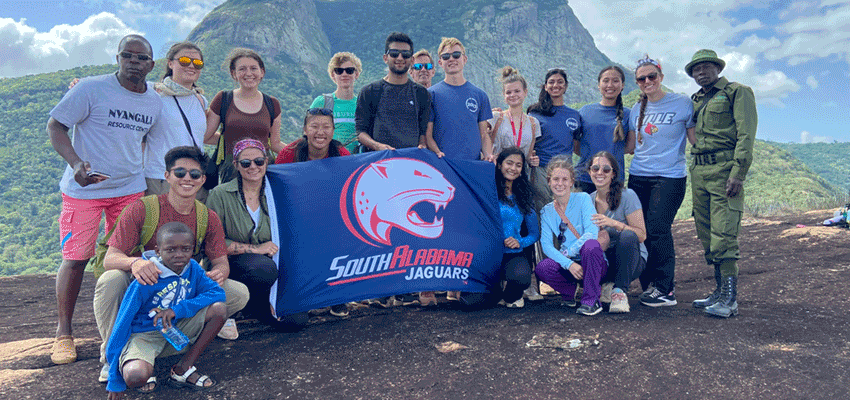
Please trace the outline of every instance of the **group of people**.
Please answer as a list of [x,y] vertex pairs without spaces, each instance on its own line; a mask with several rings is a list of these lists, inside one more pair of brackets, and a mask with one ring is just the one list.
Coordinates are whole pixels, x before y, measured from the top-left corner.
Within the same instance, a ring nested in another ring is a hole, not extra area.
[[[716,275],[716,290],[693,305],[721,318],[737,314],[737,238],[743,201],[743,182],[751,162],[756,123],[753,90],[718,76],[726,64],[712,50],[699,50],[684,70],[703,88],[691,97],[663,91],[662,64],[648,57],[639,60],[634,74],[643,96],[631,111],[621,103],[626,74],[617,66],[606,67],[597,75],[601,100],[575,111],[564,104],[568,72],[554,67],[544,77],[537,102],[523,111],[529,88],[526,79],[511,66],[500,71],[506,110],[492,109],[487,94],[464,78],[467,53],[459,39],[443,38],[435,57],[446,78],[432,86],[436,63],[427,50],[415,51],[407,34],[394,32],[386,38],[383,57],[388,74],[354,93],[354,85],[362,70],[361,61],[351,52],[334,53],[327,68],[337,90],[317,97],[304,114],[303,137],[287,145],[280,141],[281,107],[276,99],[258,90],[266,70],[262,58],[251,49],[233,49],[227,63],[238,88],[218,93],[209,104],[196,84],[205,64],[200,47],[186,41],[173,45],[166,56],[166,74],[159,83],[145,81],[155,62],[149,42],[139,35],[127,35],[118,46],[118,72],[80,80],[51,111],[47,128],[53,147],[69,163],[60,183],[63,205],[59,220],[63,261],[55,281],[59,319],[52,357],[57,365],[77,360],[70,324],[86,264],[93,257],[102,212],[106,214],[107,245],[94,295],[94,310],[102,341],[100,382],[108,382],[109,398],[120,398],[127,386],[143,392],[155,391],[154,358],[175,352],[158,330],[175,325],[195,342],[170,371],[171,381],[201,390],[216,383],[192,365],[214,336],[235,340],[239,336],[232,316],[238,312],[283,329],[297,329],[307,323],[308,313],[275,318],[266,299],[278,276],[279,239],[271,229],[266,172],[268,164],[302,162],[362,152],[417,147],[444,157],[493,162],[504,237],[501,280],[489,293],[448,293],[448,298],[470,305],[522,308],[526,300],[540,299],[536,278],[554,288],[581,315],[596,315],[609,303],[609,312],[629,312],[628,286],[638,278],[644,290],[638,302],[653,307],[676,305],[672,221],[685,195],[686,177],[685,141],[692,143],[691,175],[697,233]],[[437,303],[432,291],[418,294],[422,305]],[[332,315],[347,315],[347,304],[330,307]],[[211,160],[203,152],[203,143],[217,146]],[[634,154],[626,181],[624,154]],[[573,153],[581,158],[573,167]]]

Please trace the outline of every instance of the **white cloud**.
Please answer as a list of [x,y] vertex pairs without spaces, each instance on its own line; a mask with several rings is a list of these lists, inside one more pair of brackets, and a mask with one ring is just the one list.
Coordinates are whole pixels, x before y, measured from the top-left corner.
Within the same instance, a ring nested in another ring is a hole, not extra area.
[[810,75],[806,80],[806,84],[812,89],[817,89],[819,84],[819,83],[817,80],[817,79]]
[[167,41],[172,42],[185,40],[191,30],[211,11],[219,5],[225,2],[225,0],[180,0],[168,2],[158,2],[125,0],[121,3],[117,14],[124,20],[133,25],[144,26],[148,24],[166,25],[169,29]]
[[31,74],[55,71],[59,65],[63,68],[71,68],[84,65],[114,63],[118,43],[123,36],[132,33],[140,33],[125,24],[113,14],[104,12],[89,17],[79,25],[57,25],[48,32],[39,32],[26,24],[25,20],[16,21],[6,18],[0,18],[0,56],[4,60],[0,67],[0,76],[13,77]]

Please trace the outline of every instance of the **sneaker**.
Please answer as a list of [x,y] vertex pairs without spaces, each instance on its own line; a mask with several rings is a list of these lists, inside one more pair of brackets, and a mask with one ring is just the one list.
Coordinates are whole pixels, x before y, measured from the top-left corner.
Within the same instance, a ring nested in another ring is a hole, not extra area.
[[104,363],[101,369],[99,374],[98,381],[100,383],[108,383],[109,373],[110,373],[109,369],[109,365],[108,363]]
[[523,291],[523,296],[530,301],[537,301],[544,300],[544,297],[539,293],[538,292],[537,288],[533,286],[531,286]]
[[339,304],[330,307],[330,314],[337,317],[345,317],[349,315],[349,312],[347,304]]
[[511,303],[507,303],[506,306],[508,308],[523,308],[525,304],[524,299],[522,297],[516,301]]
[[577,303],[574,299],[572,300],[562,300],[560,303],[561,306],[572,308],[576,308],[578,304],[578,301]]
[[615,289],[611,296],[611,303],[609,309],[609,313],[626,313],[630,312],[630,307],[628,301],[627,295],[620,289]]
[[647,289],[643,291],[639,297],[643,297],[648,296],[653,292],[654,286],[652,283],[650,283],[647,288]]
[[601,312],[602,308],[598,300],[592,305],[586,305],[582,304],[575,313],[587,316],[592,316],[597,314]]
[[614,286],[614,282],[608,282],[601,285],[601,294],[599,302],[603,303],[612,303],[612,291]]
[[227,340],[236,340],[239,335],[235,320],[232,318],[230,318],[225,321],[225,323],[217,335],[220,338]]
[[674,293],[672,291],[665,295],[656,288],[653,288],[652,292],[647,295],[642,294],[639,299],[641,303],[647,306],[653,307],[670,306],[675,306],[677,303]]

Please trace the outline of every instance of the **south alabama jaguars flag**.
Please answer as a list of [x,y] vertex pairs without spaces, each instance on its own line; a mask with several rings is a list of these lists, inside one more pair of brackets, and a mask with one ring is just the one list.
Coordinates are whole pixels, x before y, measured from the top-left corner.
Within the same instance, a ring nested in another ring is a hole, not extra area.
[[275,257],[279,272],[278,280],[272,288],[270,301],[277,317],[347,302],[413,292],[436,290],[456,290],[468,292],[484,292],[498,283],[503,244],[501,221],[494,179],[494,165],[486,162],[437,158],[434,153],[421,149],[401,149],[289,164],[268,166],[266,192],[272,224],[273,240],[279,240],[280,251]]

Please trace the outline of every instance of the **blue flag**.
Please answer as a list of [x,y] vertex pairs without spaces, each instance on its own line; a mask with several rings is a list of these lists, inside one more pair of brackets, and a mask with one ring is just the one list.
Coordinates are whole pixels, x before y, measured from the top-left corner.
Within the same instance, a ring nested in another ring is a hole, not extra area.
[[280,244],[278,281],[272,289],[270,300],[277,316],[290,314],[347,302],[413,292],[437,290],[456,290],[468,292],[485,292],[498,283],[503,244],[501,221],[494,179],[494,165],[486,162],[438,158],[430,151],[419,149],[402,149],[305,162],[269,166],[267,176],[272,196],[269,200],[270,215],[275,215]]

